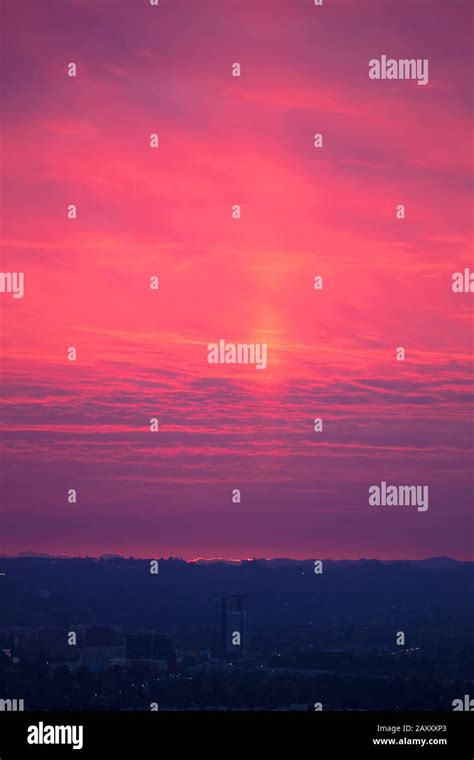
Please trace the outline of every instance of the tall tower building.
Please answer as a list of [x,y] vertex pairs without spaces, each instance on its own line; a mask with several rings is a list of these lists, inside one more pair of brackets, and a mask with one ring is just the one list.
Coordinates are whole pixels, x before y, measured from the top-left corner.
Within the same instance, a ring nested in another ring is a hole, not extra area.
[[224,654],[233,657],[243,657],[247,651],[249,646],[248,626],[246,596],[241,595],[225,596],[222,601],[222,641]]

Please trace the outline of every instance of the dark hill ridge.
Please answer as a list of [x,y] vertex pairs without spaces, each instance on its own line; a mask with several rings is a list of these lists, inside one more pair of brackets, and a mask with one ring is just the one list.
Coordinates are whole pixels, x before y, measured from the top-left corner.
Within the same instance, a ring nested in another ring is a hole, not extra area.
[[188,562],[176,558],[160,559],[158,575],[150,574],[150,560],[114,557],[110,559],[18,557],[0,559],[0,624],[49,626],[96,623],[119,624],[129,628],[165,628],[185,638],[191,632],[219,631],[222,596],[236,594],[246,595],[252,631],[267,635],[293,638],[297,634],[307,638],[317,631],[333,629],[352,636],[361,631],[364,639],[371,630],[376,640],[393,640],[393,630],[417,631],[417,642],[422,633],[435,639],[440,631],[449,634],[472,630],[471,600],[474,587],[474,564],[442,557],[416,561],[411,560],[389,561],[367,560],[343,561],[323,560],[323,574],[313,573],[313,560],[246,560],[234,565],[224,561]]

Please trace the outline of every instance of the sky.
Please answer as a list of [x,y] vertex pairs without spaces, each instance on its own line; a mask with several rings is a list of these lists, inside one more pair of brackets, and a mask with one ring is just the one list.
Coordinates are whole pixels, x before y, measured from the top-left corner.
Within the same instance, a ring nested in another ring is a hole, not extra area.
[[[2,83],[2,272],[24,272],[24,297],[0,292],[2,368],[2,450],[0,554],[30,551],[78,556],[118,553],[126,556],[352,558],[404,559],[443,555],[465,560],[472,557],[472,293],[453,293],[452,274],[474,266],[471,250],[472,5],[461,1],[326,1],[318,8],[309,0],[161,0],[157,8],[145,0],[3,0]],[[429,59],[429,82],[368,79],[368,61],[381,56]],[[429,508],[369,506],[368,487],[381,483],[429,486]],[[268,366],[208,364],[208,344],[220,341],[267,344]],[[314,134],[323,134],[323,148],[314,148]],[[77,205],[77,219],[68,219],[68,205]],[[68,489],[77,489],[77,503],[68,503]],[[323,418],[323,431],[314,432],[314,418]],[[149,147],[152,133],[159,134],[159,148]],[[241,219],[232,218],[233,204],[241,205]],[[151,276],[159,276],[159,290],[150,290]],[[68,347],[77,349],[77,361],[68,361]],[[66,74],[71,61],[77,65],[77,77]],[[233,489],[241,490],[241,503],[232,503]],[[395,216],[398,204],[405,205],[405,219]],[[152,417],[159,419],[159,432],[149,430]],[[405,361],[395,359],[398,347],[405,349]],[[324,279],[321,291],[313,287],[317,275]],[[231,76],[238,61],[242,76]]]

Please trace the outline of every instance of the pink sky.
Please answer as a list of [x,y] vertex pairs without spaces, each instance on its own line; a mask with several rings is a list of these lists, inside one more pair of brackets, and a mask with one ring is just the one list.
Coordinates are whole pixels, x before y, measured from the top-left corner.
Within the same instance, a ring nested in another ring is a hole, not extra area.
[[[442,554],[468,559],[472,531],[472,295],[451,292],[452,273],[474,265],[471,252],[471,11],[468,2],[328,2],[315,8],[310,0],[161,1],[157,9],[143,0],[61,0],[14,2],[3,3],[3,136],[2,271],[25,272],[24,299],[1,293],[3,460],[0,554],[30,550],[55,553],[245,557],[251,556],[416,558]],[[428,512],[368,507],[368,487],[381,481],[430,486]],[[268,344],[268,368],[207,364],[207,345],[220,339]],[[429,83],[369,80],[368,60],[380,56],[429,59]],[[67,489],[77,488],[78,504],[67,504]],[[323,434],[313,433],[314,417],[324,418]],[[159,417],[160,433],[149,433],[149,419]],[[67,362],[67,347],[76,346],[79,360]],[[313,290],[314,275],[324,276],[323,291]],[[159,149],[149,148],[149,134],[159,133]],[[241,204],[242,219],[231,219],[232,204]],[[406,362],[394,360],[398,345],[406,348]],[[230,501],[233,488],[242,489],[241,505]],[[159,291],[149,290],[150,275],[159,275]],[[67,63],[77,63],[78,77],[67,77]],[[397,204],[406,206],[406,220],[395,219]],[[78,220],[68,220],[66,209],[76,203]],[[323,150],[312,147],[316,132],[323,134]],[[241,78],[231,77],[232,63],[241,63]]]

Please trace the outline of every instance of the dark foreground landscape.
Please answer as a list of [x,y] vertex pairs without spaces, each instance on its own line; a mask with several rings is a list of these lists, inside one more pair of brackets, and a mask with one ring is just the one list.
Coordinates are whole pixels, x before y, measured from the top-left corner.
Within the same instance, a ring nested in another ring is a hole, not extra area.
[[474,573],[474,564],[437,557],[421,561],[331,561],[253,560],[240,563],[184,561],[172,558],[154,561],[118,558],[84,559],[36,557],[0,558],[0,707],[4,710],[336,710],[469,710],[469,695],[474,696],[474,640],[471,607]]

